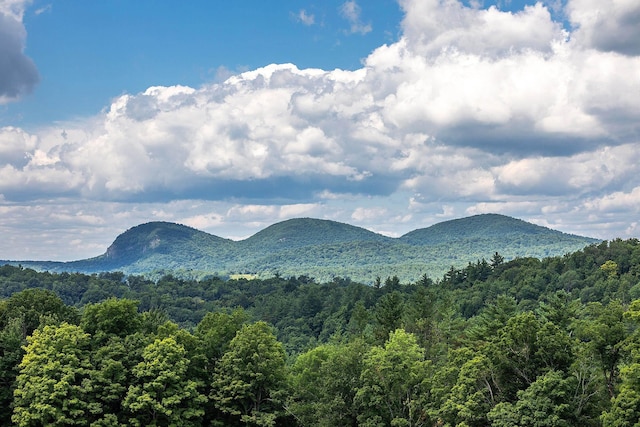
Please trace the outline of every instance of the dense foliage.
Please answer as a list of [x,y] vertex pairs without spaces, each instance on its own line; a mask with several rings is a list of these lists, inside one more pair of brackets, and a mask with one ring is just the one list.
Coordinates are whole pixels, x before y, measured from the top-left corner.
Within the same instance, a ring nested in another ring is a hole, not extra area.
[[505,259],[499,254],[451,270],[435,281],[426,276],[413,283],[403,283],[393,275],[368,286],[337,277],[323,284],[307,276],[270,278],[261,280],[181,279],[168,275],[157,281],[116,273],[93,274],[41,273],[20,267],[0,266],[0,401],[0,425],[183,425],[336,426],[635,426],[640,416],[640,242],[634,239],[605,242],[562,257]]
[[505,258],[532,256],[539,258],[570,253],[598,240],[562,233],[502,215],[484,214],[445,222],[411,232],[399,238],[391,238],[354,226],[333,221],[307,218],[292,219],[275,224],[242,241],[237,242],[221,238],[181,225],[164,222],[156,222],[139,225],[118,236],[104,254],[95,258],[65,263],[30,261],[22,264],[39,270],[81,272],[123,271],[127,274],[140,274],[157,279],[169,273],[182,278],[202,278],[215,274],[221,277],[233,277],[239,273],[266,279],[278,273],[284,276],[297,276],[302,272],[324,282],[338,276],[370,284],[376,276],[397,276],[404,282],[415,282],[423,273],[435,278],[441,276],[449,265],[463,267],[467,262],[490,257],[497,247]]

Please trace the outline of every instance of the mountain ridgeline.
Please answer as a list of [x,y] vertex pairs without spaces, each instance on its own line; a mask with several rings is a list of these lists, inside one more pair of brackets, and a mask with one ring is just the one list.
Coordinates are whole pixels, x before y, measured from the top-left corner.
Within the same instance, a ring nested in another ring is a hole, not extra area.
[[377,277],[397,276],[404,281],[414,281],[423,276],[439,277],[452,266],[459,268],[483,258],[489,260],[496,251],[507,260],[519,257],[532,257],[541,258],[573,252],[599,240],[567,234],[498,214],[485,214],[444,222],[410,232],[398,238],[387,237],[359,227],[333,221],[308,218],[293,219],[274,224],[242,241],[234,241],[222,238],[182,225],[166,222],[152,222],[136,226],[119,235],[103,255],[93,258],[69,262],[21,261],[22,265],[42,270],[90,273],[108,271],[121,271],[127,274],[159,275],[168,273],[195,278],[215,275],[224,276],[246,274],[258,277],[307,275],[325,281],[337,276],[371,284]]

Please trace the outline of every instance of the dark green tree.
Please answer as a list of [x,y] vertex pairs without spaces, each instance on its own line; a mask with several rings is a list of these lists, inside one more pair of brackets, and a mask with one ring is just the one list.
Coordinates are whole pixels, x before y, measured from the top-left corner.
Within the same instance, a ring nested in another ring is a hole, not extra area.
[[384,342],[388,339],[389,333],[403,326],[403,317],[404,311],[402,294],[396,290],[381,297],[375,307],[374,312],[376,323],[375,335],[379,342]]
[[361,373],[364,356],[369,348],[362,339],[355,339],[347,343],[333,343],[321,345],[298,356],[291,368],[290,376],[291,390],[286,406],[287,412],[293,415],[299,426],[321,426],[325,427],[340,426],[357,426],[358,409],[354,403],[355,394],[361,383]]
[[578,425],[575,418],[573,401],[575,386],[575,377],[565,377],[563,373],[552,370],[537,378],[528,388],[517,393],[518,400],[514,403],[506,402],[500,403],[487,414],[492,426],[499,427],[570,427]]
[[21,318],[15,318],[10,320],[8,324],[0,330],[0,425],[10,425],[11,421],[13,396],[16,378],[19,372],[19,364],[24,354],[23,346],[26,342],[23,328],[24,324]]

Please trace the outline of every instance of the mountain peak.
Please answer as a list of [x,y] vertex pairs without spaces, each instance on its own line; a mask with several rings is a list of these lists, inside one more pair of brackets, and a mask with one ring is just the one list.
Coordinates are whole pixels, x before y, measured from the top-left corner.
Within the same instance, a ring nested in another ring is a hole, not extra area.
[[229,241],[185,225],[169,222],[157,221],[141,224],[131,228],[119,235],[109,247],[102,257],[110,263],[125,265],[155,254],[170,254],[177,251],[189,251],[191,246],[212,245],[216,246]]
[[[430,245],[463,240],[476,240],[499,239],[509,240],[511,238],[520,239],[524,238],[531,239],[538,239],[542,242],[549,240],[554,241],[561,238],[583,240],[590,240],[581,236],[575,236],[530,223],[523,220],[500,214],[488,213],[450,220],[438,223],[426,228],[418,229],[405,234],[400,238],[403,242],[414,245]],[[598,240],[591,239],[592,243]]]
[[294,218],[271,225],[241,242],[248,246],[277,249],[284,248],[288,249],[306,246],[342,243],[353,241],[380,241],[388,238],[360,227],[355,226],[330,220],[310,218]]

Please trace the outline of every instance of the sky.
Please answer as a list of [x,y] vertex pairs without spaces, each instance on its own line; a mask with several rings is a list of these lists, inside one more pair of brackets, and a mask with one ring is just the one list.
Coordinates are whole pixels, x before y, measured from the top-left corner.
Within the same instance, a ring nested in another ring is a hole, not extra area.
[[175,221],[225,238],[243,239],[276,222],[298,217],[330,218],[394,237],[447,220],[483,213],[500,213],[569,233],[604,239],[640,238],[640,3],[636,0],[510,0],[301,0],[282,2],[239,0],[231,2],[156,0],[86,2],[79,0],[0,0],[0,260],[75,260],[99,255],[126,229],[150,221]]

